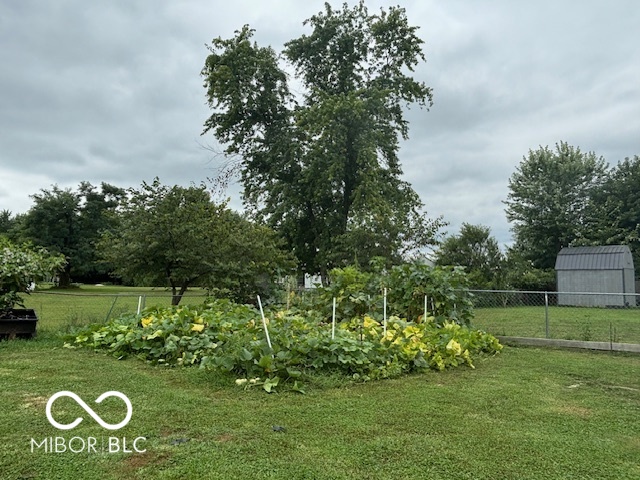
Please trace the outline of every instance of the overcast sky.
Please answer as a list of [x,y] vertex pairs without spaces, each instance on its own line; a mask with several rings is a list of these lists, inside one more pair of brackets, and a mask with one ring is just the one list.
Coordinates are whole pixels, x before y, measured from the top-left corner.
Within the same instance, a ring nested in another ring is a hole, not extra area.
[[[216,147],[213,137],[200,135],[208,114],[200,72],[208,52],[205,46],[215,37],[228,38],[245,23],[256,29],[255,41],[281,51],[283,43],[310,31],[301,22],[324,8],[322,1],[268,0],[237,0],[233,2],[206,0],[59,0],[55,1],[3,0],[0,5],[0,210],[23,213],[33,205],[29,196],[55,184],[75,189],[81,181],[131,187],[158,176],[164,184],[190,185],[214,176],[220,161],[205,146]],[[605,158],[611,164],[640,153],[640,3],[636,0],[485,0],[409,1],[399,2],[365,1],[371,12],[398,3],[406,9],[410,23],[419,26],[427,60],[414,74],[434,89],[434,105],[430,110],[410,109],[410,140],[402,144],[400,155],[406,178],[420,195],[431,217],[442,215],[450,224],[445,231],[456,234],[462,222],[487,225],[501,244],[508,244],[512,238],[504,212],[509,178],[528,150],[564,141]],[[238,185],[227,190],[234,207],[242,208]]]

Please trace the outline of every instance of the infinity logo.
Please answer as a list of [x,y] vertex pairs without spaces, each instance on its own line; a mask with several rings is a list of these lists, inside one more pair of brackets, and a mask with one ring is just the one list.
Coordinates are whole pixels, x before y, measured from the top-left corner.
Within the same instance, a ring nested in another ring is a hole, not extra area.
[[79,417],[70,424],[61,424],[54,420],[51,414],[51,409],[55,400],[64,396],[72,398],[102,427],[109,430],[117,430],[123,427],[130,421],[132,414],[132,405],[127,396],[120,392],[116,391],[108,391],[99,396],[94,402],[100,403],[106,398],[115,396],[123,400],[127,407],[127,414],[124,420],[116,424],[110,424],[105,422],[78,396],[74,393],[69,391],[60,391],[53,395],[48,401],[46,407],[46,416],[50,423],[55,427],[61,430],[69,430],[74,428],[82,422],[83,418]]

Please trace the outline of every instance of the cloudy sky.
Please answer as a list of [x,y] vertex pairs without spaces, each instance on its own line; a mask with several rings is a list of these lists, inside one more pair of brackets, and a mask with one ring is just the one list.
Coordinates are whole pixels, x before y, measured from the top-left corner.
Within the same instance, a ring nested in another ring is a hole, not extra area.
[[[231,2],[208,0],[59,0],[55,1],[5,0],[0,7],[0,209],[22,214],[32,206],[31,195],[54,185],[75,188],[82,181],[110,183],[122,187],[137,186],[158,176],[163,183],[186,185],[214,176],[222,160],[209,151],[217,145],[212,136],[200,136],[208,114],[200,72],[207,54],[206,44],[216,37],[228,38],[245,23],[256,29],[255,41],[280,51],[284,42],[309,31],[301,22],[322,9],[323,1],[269,0],[238,0]],[[410,138],[399,151],[405,174],[425,203],[430,216],[443,216],[450,224],[446,231],[456,234],[462,222],[487,225],[501,244],[508,244],[512,237],[503,211],[509,177],[529,150],[563,141],[604,157],[611,164],[640,153],[640,4],[635,0],[519,0],[418,0],[388,2],[366,0],[370,11],[400,3],[412,24],[419,26],[427,60],[414,74],[434,89],[434,105],[430,110],[410,109]],[[235,208],[242,208],[237,184],[226,192]]]

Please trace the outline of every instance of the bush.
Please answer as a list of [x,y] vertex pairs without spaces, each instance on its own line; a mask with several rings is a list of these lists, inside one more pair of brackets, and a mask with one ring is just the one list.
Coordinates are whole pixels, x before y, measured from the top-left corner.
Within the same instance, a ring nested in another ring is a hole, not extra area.
[[13,309],[15,305],[23,306],[21,294],[28,294],[33,283],[51,275],[66,263],[62,255],[50,255],[44,248],[31,246],[27,244],[21,245],[15,245],[0,235],[0,315]]

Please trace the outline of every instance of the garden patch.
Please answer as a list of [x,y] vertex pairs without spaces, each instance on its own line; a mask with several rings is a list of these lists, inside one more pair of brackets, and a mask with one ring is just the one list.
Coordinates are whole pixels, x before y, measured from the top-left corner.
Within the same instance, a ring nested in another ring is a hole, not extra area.
[[271,339],[272,349],[267,343],[259,313],[254,307],[236,304],[226,300],[216,300],[197,307],[150,308],[139,315],[124,315],[108,323],[89,326],[74,334],[64,345],[70,348],[85,347],[107,352],[119,358],[135,357],[154,364],[173,366],[197,365],[204,368],[234,373],[246,389],[257,384],[270,391],[280,384],[289,384],[293,390],[300,390],[300,380],[313,371],[337,373],[362,381],[394,377],[406,373],[460,366],[473,367],[473,359],[479,355],[499,353],[502,348],[497,339],[489,334],[446,320],[441,326],[431,321],[416,323],[393,316],[388,319],[385,330],[379,321],[366,314],[340,323],[333,339],[330,325],[316,311],[281,310],[268,313],[266,320]]

